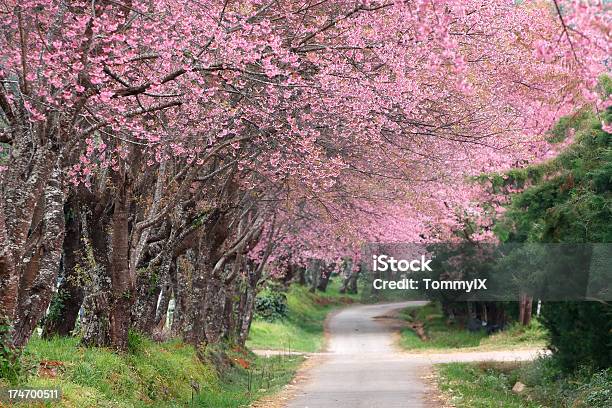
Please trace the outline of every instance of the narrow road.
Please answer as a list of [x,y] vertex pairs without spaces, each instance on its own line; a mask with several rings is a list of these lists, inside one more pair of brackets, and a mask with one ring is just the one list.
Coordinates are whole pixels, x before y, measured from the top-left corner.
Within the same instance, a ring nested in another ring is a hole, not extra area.
[[331,318],[328,325],[328,345],[326,353],[317,353],[321,361],[308,371],[306,380],[297,385],[293,396],[285,407],[290,408],[358,408],[431,407],[435,405],[428,404],[427,386],[421,378],[429,372],[432,364],[457,361],[483,361],[488,360],[499,361],[530,360],[536,357],[539,352],[535,350],[411,354],[401,351],[394,344],[394,333],[398,328],[388,316],[396,310],[411,306],[419,306],[427,302],[408,302],[353,306],[342,310]]
[[338,408],[361,407],[365,408],[384,407],[424,407],[423,401],[426,388],[420,379],[429,364],[425,361],[407,362],[393,344],[393,329],[374,318],[385,315],[395,310],[409,306],[424,304],[424,302],[403,302],[399,303],[355,306],[343,310],[330,319],[328,327],[329,332],[328,353],[323,363],[309,371],[309,379],[298,391],[294,399],[288,403],[288,408]]

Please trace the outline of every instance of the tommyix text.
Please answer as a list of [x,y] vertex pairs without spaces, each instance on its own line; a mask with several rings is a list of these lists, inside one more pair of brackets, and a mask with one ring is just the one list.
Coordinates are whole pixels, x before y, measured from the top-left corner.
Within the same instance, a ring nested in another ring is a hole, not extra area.
[[[416,279],[404,277],[403,279],[395,280],[374,279],[372,283],[374,289],[379,290],[391,289],[392,290],[417,290],[421,289],[430,290],[438,290],[461,291],[468,293],[479,290],[487,290],[486,279],[458,280],[438,280],[427,278]],[[386,255],[373,255],[373,266],[372,270],[375,272],[422,272],[426,271],[433,272],[429,264],[433,261],[427,258],[423,255],[418,259],[407,260],[405,259],[395,259],[394,257]]]
[[419,279],[406,278],[398,280],[384,280],[379,278],[373,280],[372,284],[374,289],[379,290],[389,289],[394,290],[416,290],[423,288],[426,290],[442,290],[463,291],[467,293],[478,290],[487,290],[486,283],[487,279],[459,280],[435,280],[427,278]]

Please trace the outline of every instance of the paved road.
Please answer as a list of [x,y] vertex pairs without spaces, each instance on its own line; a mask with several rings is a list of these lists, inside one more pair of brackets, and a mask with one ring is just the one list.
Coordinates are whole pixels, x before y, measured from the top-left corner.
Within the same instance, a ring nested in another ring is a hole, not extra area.
[[328,327],[328,350],[315,357],[322,360],[308,372],[306,380],[298,384],[286,408],[359,408],[432,407],[424,403],[428,400],[427,387],[421,378],[429,372],[431,364],[455,361],[482,361],[486,360],[505,361],[533,359],[539,352],[531,350],[509,351],[434,353],[405,353],[394,346],[394,332],[398,327],[392,324],[393,320],[379,317],[387,316],[396,310],[411,306],[422,305],[426,302],[404,302],[396,303],[352,306],[341,311],[330,319]]
[[388,408],[401,407],[424,407],[423,403],[425,387],[420,378],[427,368],[429,363],[417,361],[407,364],[402,355],[393,345],[392,328],[374,318],[388,313],[396,309],[422,304],[424,302],[402,302],[402,303],[367,305],[351,307],[343,310],[331,318],[328,327],[329,331],[328,354],[322,364],[315,367],[309,372],[309,378],[288,404],[288,408],[365,408],[384,407]]

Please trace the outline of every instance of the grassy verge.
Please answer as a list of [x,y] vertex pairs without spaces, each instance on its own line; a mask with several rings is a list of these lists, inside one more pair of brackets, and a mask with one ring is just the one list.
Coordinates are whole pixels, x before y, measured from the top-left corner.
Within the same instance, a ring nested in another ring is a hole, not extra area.
[[247,345],[251,349],[269,349],[314,352],[320,350],[324,342],[324,321],[329,313],[341,306],[355,302],[360,299],[360,295],[348,295],[339,293],[340,283],[335,280],[330,281],[326,292],[319,292],[313,293],[309,292],[307,287],[292,284],[287,293],[287,317],[271,322],[257,319],[253,321]]
[[[304,357],[300,356],[275,356],[268,358],[251,356],[250,358],[239,358],[244,366],[239,365],[226,372],[221,378],[221,385],[213,392],[204,392],[199,394],[194,401],[195,407],[225,408],[246,407],[257,400],[267,395],[276,393],[292,380]],[[244,361],[249,361],[248,366],[244,365]]]
[[[469,407],[469,408],[490,407],[519,408],[523,407],[528,408],[541,407],[541,405],[528,401],[511,391],[515,378],[511,378],[505,370],[494,371],[475,364],[459,363],[442,364],[437,367],[438,383],[440,389],[454,406],[458,408]],[[498,364],[498,368],[504,366]]]
[[400,317],[411,323],[418,322],[423,324],[428,340],[423,340],[410,328],[406,328],[401,331],[400,345],[406,349],[417,351],[423,351],[432,350],[439,351],[459,349],[476,351],[477,350],[492,350],[530,348],[543,348],[545,344],[545,332],[541,325],[535,320],[527,327],[514,325],[503,331],[488,336],[485,331],[471,332],[455,324],[448,324],[443,315],[439,304],[433,302],[424,306],[407,308],[400,313]]
[[[495,363],[491,362],[475,363],[454,363],[437,366],[438,384],[440,389],[456,408],[470,407],[514,407],[603,408],[612,406],[612,370],[594,372],[584,370],[569,376],[563,376],[555,366],[554,359],[549,356],[532,362],[514,363]],[[518,381],[526,385],[525,389],[519,393],[512,392],[512,388]]]
[[[22,380],[19,386],[53,388],[60,388],[62,393],[61,402],[39,406],[76,407],[80,408],[93,407],[121,408],[126,407],[243,407],[259,398],[280,388],[290,380],[301,362],[301,356],[282,357],[276,360],[257,357],[245,351],[230,351],[222,370],[217,370],[210,364],[202,363],[193,347],[178,341],[158,343],[136,336],[131,336],[130,352],[121,355],[103,348],[80,348],[77,338],[59,338],[48,340],[34,338],[29,342],[22,360],[30,374]],[[24,404],[18,404],[14,406],[33,406]]]

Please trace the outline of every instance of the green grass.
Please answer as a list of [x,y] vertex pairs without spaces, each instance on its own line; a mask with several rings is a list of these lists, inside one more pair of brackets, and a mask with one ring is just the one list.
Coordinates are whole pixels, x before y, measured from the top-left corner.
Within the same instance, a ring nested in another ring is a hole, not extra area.
[[[612,369],[595,372],[585,368],[572,374],[562,374],[553,357],[547,356],[532,362],[503,362],[453,363],[436,366],[438,387],[456,408],[469,407],[542,407],[569,408],[607,408],[612,406]],[[515,394],[511,390],[518,380],[527,387],[521,394]]]
[[502,370],[487,369],[474,364],[460,363],[451,363],[437,366],[438,382],[439,388],[456,408],[490,408],[494,407],[507,408],[530,408],[543,407],[543,405],[529,401],[510,391],[515,383],[516,377]]
[[424,341],[410,328],[401,329],[400,345],[405,349],[418,351],[435,350],[469,349],[474,350],[491,350],[525,348],[543,348],[545,344],[545,332],[542,326],[535,320],[528,326],[513,325],[503,331],[489,336],[483,331],[471,332],[455,324],[448,324],[438,303],[433,302],[423,306],[405,308],[399,316],[409,322],[423,322],[428,341]]
[[223,408],[245,407],[262,397],[279,391],[285,384],[290,383],[304,356],[275,356],[268,358],[256,357],[247,369],[236,367],[224,375],[222,379],[222,387],[213,392],[204,392],[198,395],[194,402],[197,407]]
[[[97,407],[119,408],[126,407],[242,407],[278,389],[289,381],[300,364],[302,357],[293,356],[271,359],[257,357],[246,351],[228,351],[229,360],[223,370],[218,371],[210,364],[204,364],[198,357],[195,348],[178,341],[158,343],[139,336],[130,336],[138,340],[129,353],[119,354],[103,348],[80,348],[77,338],[57,338],[47,341],[34,336],[27,346],[22,360],[30,369],[30,375],[17,386],[59,388],[62,392],[62,402],[40,406],[76,407],[80,408]],[[41,361],[58,366],[55,371],[40,375]],[[253,375],[262,371],[267,375],[260,379]],[[193,386],[199,387],[200,392],[194,392]],[[192,391],[196,394],[192,402]]]
[[194,348],[177,341],[166,342],[161,344],[142,338],[135,352],[120,355],[104,348],[87,348],[79,346],[79,338],[56,338],[52,340],[43,340],[34,336],[26,348],[26,355],[37,367],[41,361],[61,362],[56,378],[32,378],[28,384],[34,386],[48,385],[60,387],[64,394],[63,407],[86,407],[179,406],[191,399],[191,382],[196,382],[205,387],[218,387],[218,379],[213,368],[201,363],[198,359]]
[[329,284],[326,292],[319,292],[313,293],[309,292],[307,287],[292,284],[287,293],[288,314],[286,318],[271,322],[255,319],[252,324],[247,346],[253,349],[269,349],[314,352],[320,350],[324,343],[324,322],[328,314],[339,307],[360,300],[360,295],[339,294],[340,283],[338,279],[332,279]]

